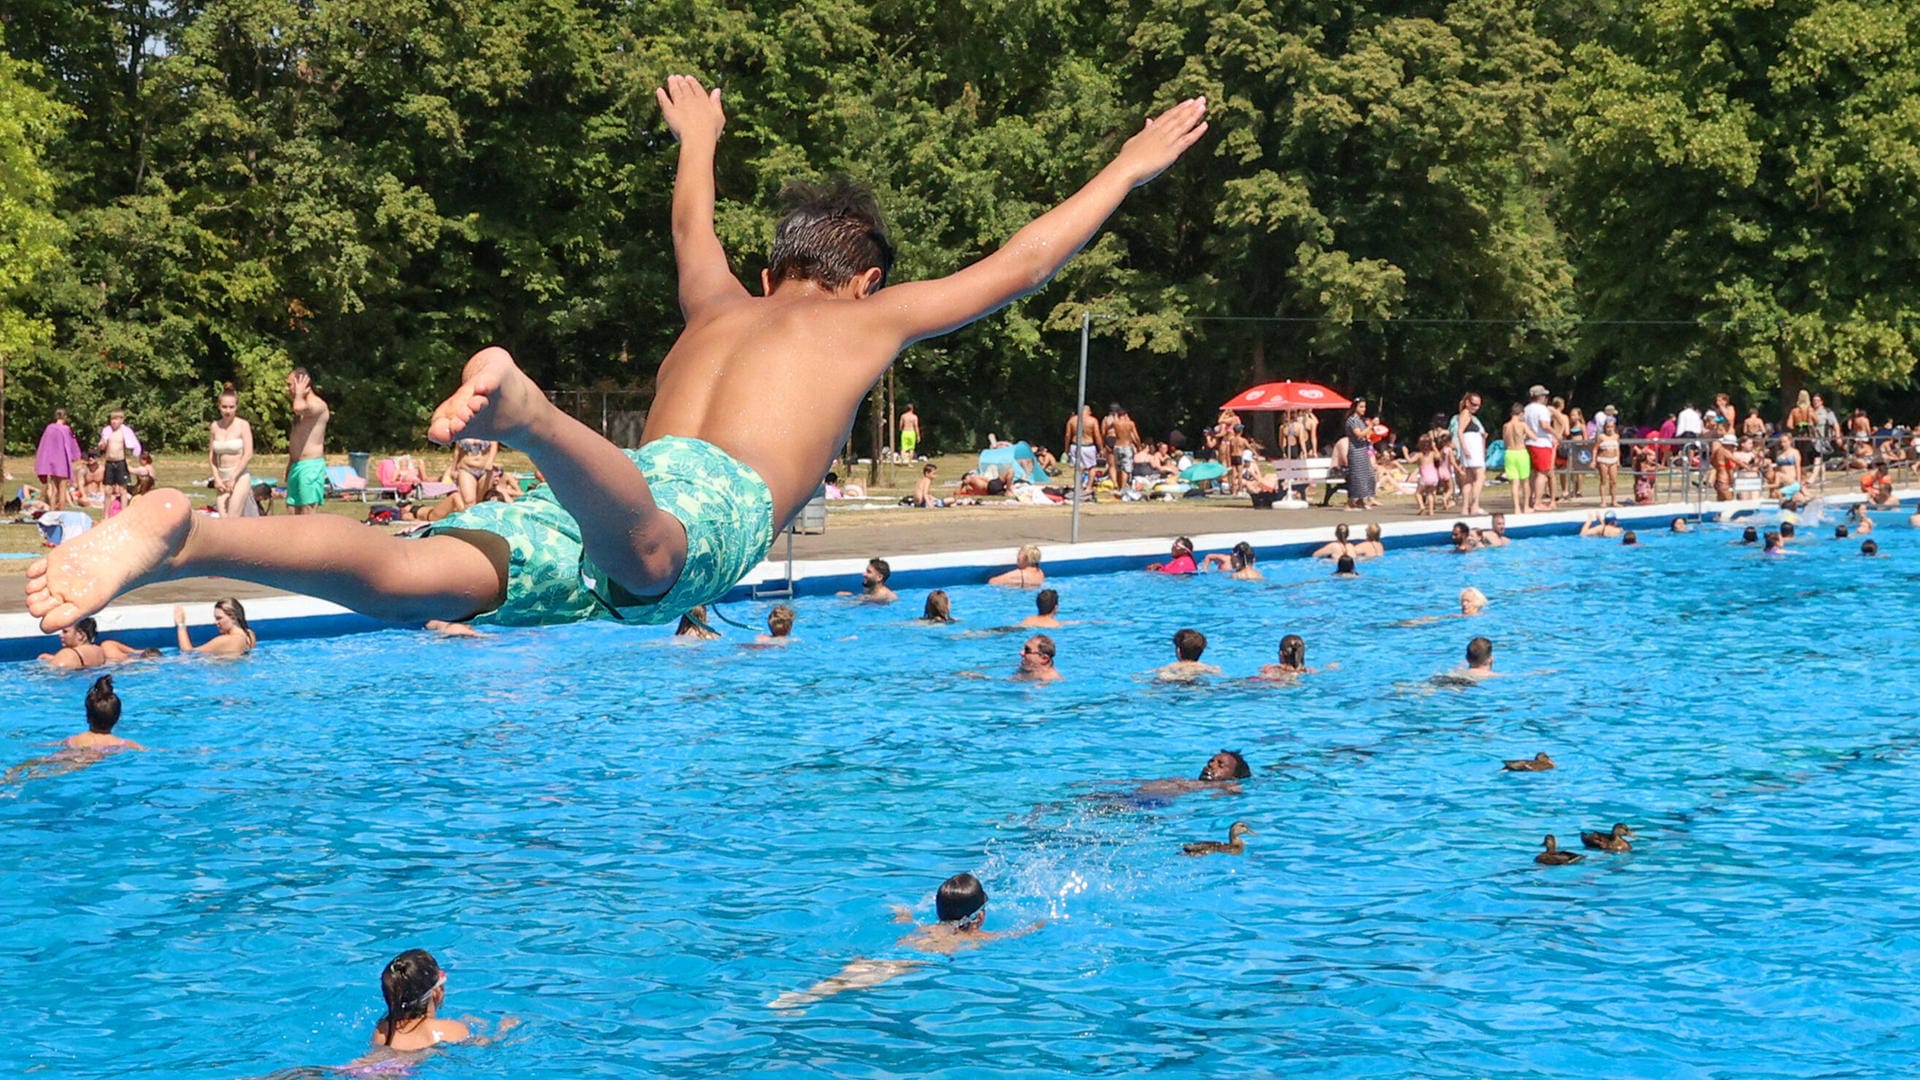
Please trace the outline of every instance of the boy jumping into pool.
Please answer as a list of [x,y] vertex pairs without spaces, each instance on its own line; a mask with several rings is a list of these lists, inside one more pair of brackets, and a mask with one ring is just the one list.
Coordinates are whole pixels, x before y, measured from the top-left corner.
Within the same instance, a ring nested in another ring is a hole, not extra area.
[[28,569],[28,609],[48,632],[73,624],[131,588],[159,580],[218,574],[318,596],[393,623],[479,619],[505,624],[559,623],[603,616],[659,624],[721,597],[762,559],[774,537],[814,494],[868,389],[907,345],[960,328],[1039,289],[1090,239],[1131,190],[1163,172],[1206,132],[1204,99],[1189,99],[1150,120],[1083,189],[1018,231],[1000,250],[946,278],[883,288],[893,255],[871,194],[846,188],[816,193],[781,218],[759,297],[734,278],[714,229],[714,152],[725,121],[719,93],[676,75],[656,95],[680,147],[671,221],[685,329],[662,363],[641,449],[627,453],[553,406],[502,348],[486,348],[467,361],[461,387],[433,413],[428,435],[441,444],[465,437],[503,441],[528,453],[548,484],[514,503],[484,504],[437,521],[424,539],[400,540],[335,515],[218,519],[192,514],[184,494],[163,489],[137,500],[113,522],[57,549]]

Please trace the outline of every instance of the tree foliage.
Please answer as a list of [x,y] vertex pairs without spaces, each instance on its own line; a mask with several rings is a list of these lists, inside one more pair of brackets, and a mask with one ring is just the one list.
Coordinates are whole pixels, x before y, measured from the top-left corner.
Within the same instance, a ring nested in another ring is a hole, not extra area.
[[[1140,192],[1054,284],[988,321],[909,351],[897,379],[948,446],[997,430],[1050,438],[1071,405],[1080,315],[1096,313],[1093,395],[1123,399],[1149,428],[1193,422],[1254,377],[1311,377],[1384,396],[1415,418],[1471,387],[1496,395],[1551,372],[1648,394],[1685,375],[1700,387],[1807,379],[1844,389],[1898,382],[1912,368],[1915,16],[1894,0],[1347,0],[1108,0],[648,0],[11,0],[7,28],[0,92],[48,103],[4,110],[0,146],[43,146],[68,243],[57,261],[44,225],[37,260],[1,259],[0,318],[45,329],[12,345],[18,410],[131,408],[144,433],[195,446],[218,384],[233,380],[263,435],[285,429],[284,371],[306,365],[335,404],[339,436],[356,445],[410,444],[463,356],[487,341],[507,344],[545,385],[645,387],[679,327],[666,225],[674,153],[651,98],[664,74],[686,70],[723,85],[732,118],[720,161],[718,227],[743,279],[755,279],[787,179],[845,173],[876,187],[900,244],[899,278],[944,274],[983,254],[1091,175],[1150,111],[1195,93],[1210,97],[1215,131],[1180,166]],[[1614,325],[1653,316],[1682,326]]]

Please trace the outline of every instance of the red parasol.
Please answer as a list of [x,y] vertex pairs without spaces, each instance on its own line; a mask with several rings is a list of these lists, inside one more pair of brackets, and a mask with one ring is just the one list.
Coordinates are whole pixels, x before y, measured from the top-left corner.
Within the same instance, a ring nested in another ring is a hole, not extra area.
[[1236,396],[1222,407],[1240,412],[1330,409],[1343,409],[1352,406],[1350,401],[1324,386],[1307,382],[1289,381],[1263,384],[1249,389]]

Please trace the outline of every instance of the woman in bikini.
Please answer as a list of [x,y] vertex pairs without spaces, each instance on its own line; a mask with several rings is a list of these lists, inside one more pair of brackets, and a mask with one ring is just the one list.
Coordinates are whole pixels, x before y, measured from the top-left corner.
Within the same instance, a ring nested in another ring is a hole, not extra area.
[[1593,451],[1593,458],[1600,490],[1602,508],[1618,506],[1617,495],[1617,482],[1620,463],[1620,440],[1614,419],[1608,418],[1603,420]]
[[250,463],[254,453],[253,438],[249,422],[237,417],[237,394],[232,383],[226,383],[217,399],[219,418],[211,423],[209,429],[209,460],[213,470],[215,491],[214,509],[221,517],[243,517],[253,507]]
[[55,670],[85,670],[125,661],[129,659],[159,656],[158,650],[136,650],[119,642],[99,639],[96,619],[89,617],[60,632],[61,647],[54,653],[40,655],[38,659]]
[[188,632],[184,606],[175,606],[174,615],[179,649],[184,654],[195,654],[211,656],[239,656],[249,654],[256,643],[256,637],[248,624],[244,609],[238,600],[230,597],[217,600],[214,605],[214,618],[217,634],[213,639],[199,646],[193,644]]
[[499,443],[482,439],[461,439],[456,442],[453,477],[459,492],[468,505],[476,504],[484,498],[483,485],[497,457]]

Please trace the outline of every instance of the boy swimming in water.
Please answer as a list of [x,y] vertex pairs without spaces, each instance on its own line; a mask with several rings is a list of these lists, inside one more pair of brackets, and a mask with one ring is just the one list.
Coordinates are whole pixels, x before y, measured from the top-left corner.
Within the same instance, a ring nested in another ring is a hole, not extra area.
[[[987,895],[980,881],[970,873],[960,873],[943,882],[936,893],[936,922],[918,926],[896,943],[900,947],[944,956],[978,947],[992,941],[1021,937],[1045,926],[1044,918],[1018,930],[997,932],[984,930]],[[861,958],[849,962],[839,973],[802,991],[788,991],[775,998],[768,1007],[774,1009],[796,1009],[847,990],[871,988],[917,968],[921,962],[910,960],[873,960]],[[895,922],[912,922],[915,917],[909,908],[895,906]]]
[[[775,536],[813,496],[867,391],[906,346],[957,329],[1039,289],[1090,239],[1131,190],[1164,171],[1206,132],[1204,99],[1189,99],[1153,119],[1079,192],[1019,230],[1000,250],[945,278],[884,287],[893,254],[870,193],[849,189],[816,192],[780,220],[759,297],[734,278],[714,229],[714,154],[725,120],[719,92],[677,75],[656,93],[668,125],[680,142],[672,225],[685,329],[659,367],[656,398],[639,451],[625,452],[555,407],[502,348],[486,348],[467,361],[461,387],[433,413],[428,435],[441,444],[467,437],[503,441],[527,453],[548,483],[514,503],[484,504],[437,521],[425,539],[400,540],[335,515],[215,520],[192,514],[184,494],[164,489],[135,501],[122,515],[35,563],[27,574],[28,609],[48,632],[70,625],[129,589],[164,579],[219,574],[313,595],[395,623],[478,620],[527,625],[606,617],[659,624],[721,597],[760,562]],[[770,418],[767,402],[786,406]]]

